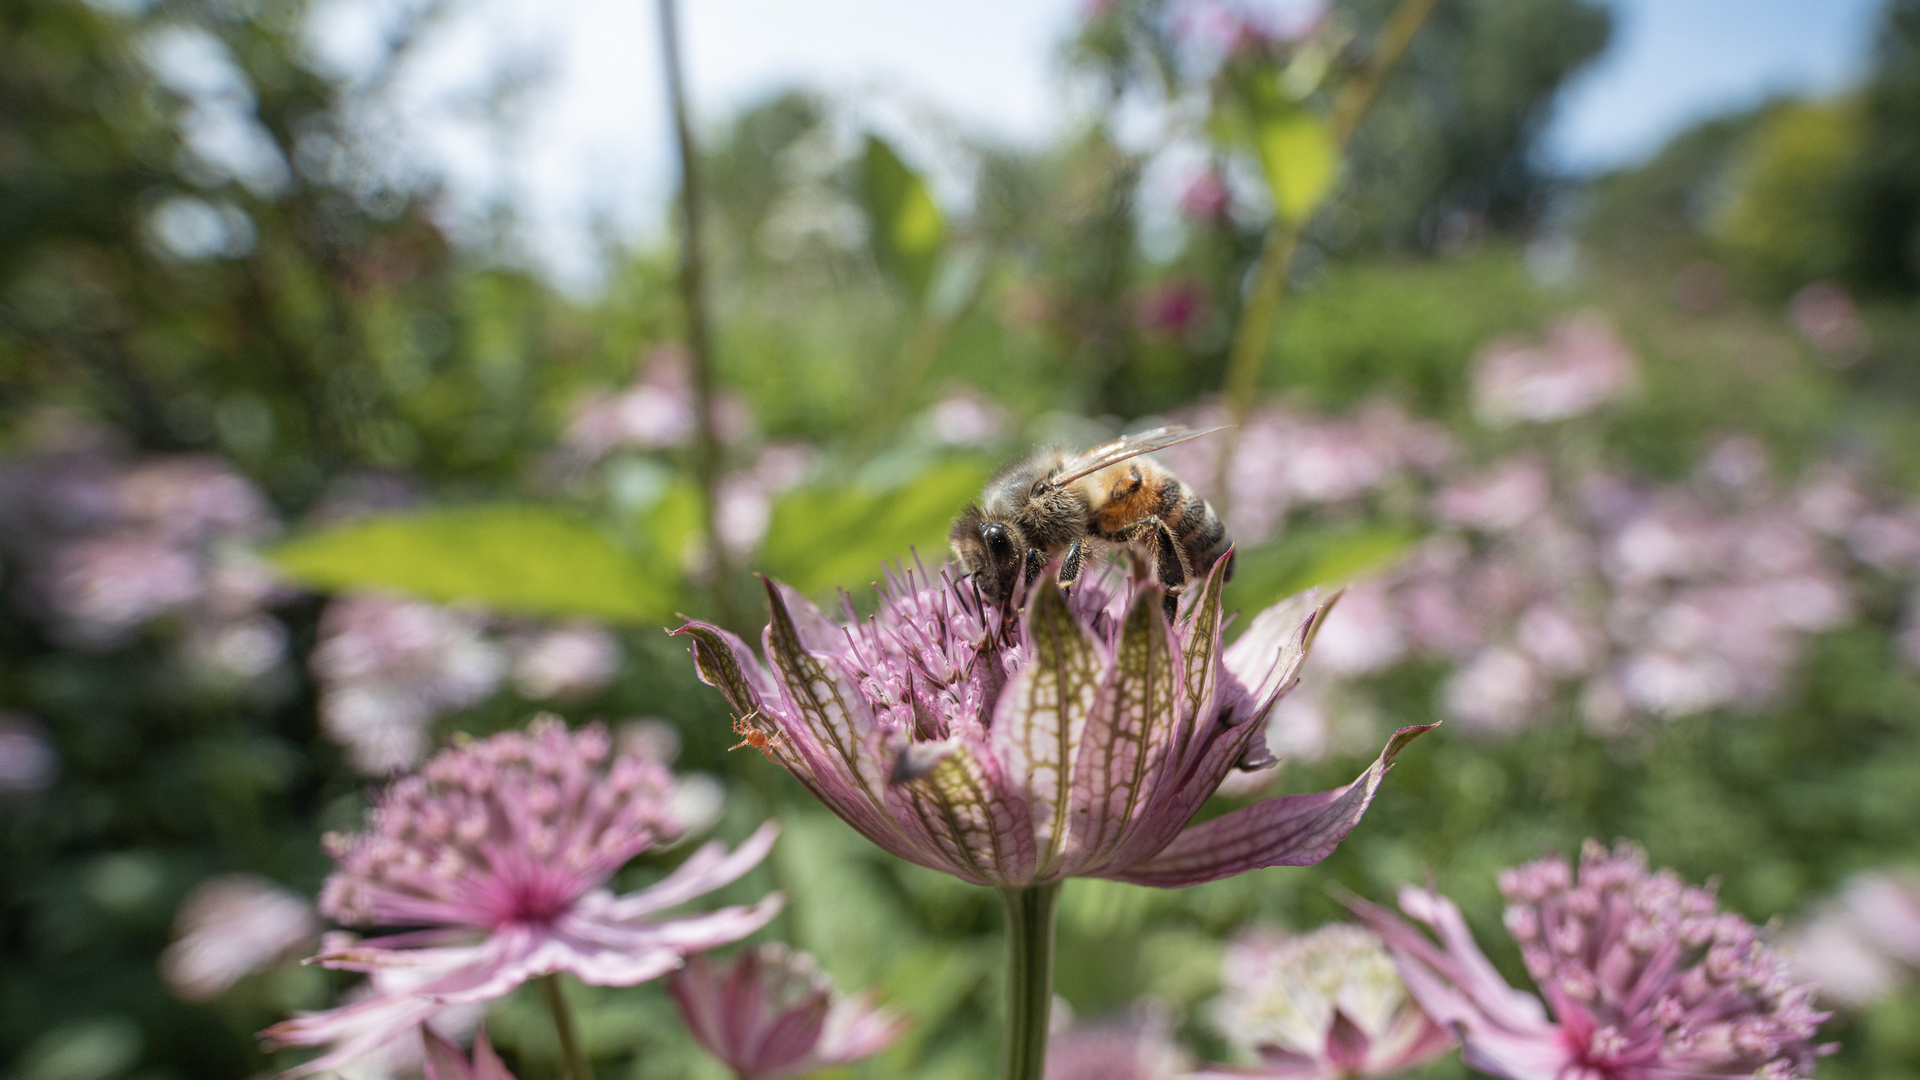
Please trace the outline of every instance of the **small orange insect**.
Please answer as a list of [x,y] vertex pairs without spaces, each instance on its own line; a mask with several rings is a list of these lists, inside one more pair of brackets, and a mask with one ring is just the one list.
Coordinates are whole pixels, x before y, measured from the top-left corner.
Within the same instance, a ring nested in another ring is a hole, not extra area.
[[733,750],[748,746],[765,751],[769,747],[779,747],[784,745],[784,737],[776,730],[764,729],[752,721],[761,714],[757,708],[736,719],[733,726],[735,733],[742,737],[742,741],[729,748]]

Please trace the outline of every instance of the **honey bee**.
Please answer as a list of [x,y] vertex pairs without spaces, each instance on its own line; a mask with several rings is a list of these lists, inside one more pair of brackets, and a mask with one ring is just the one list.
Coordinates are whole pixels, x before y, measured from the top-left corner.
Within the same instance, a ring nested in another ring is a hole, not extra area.
[[1157,578],[1166,591],[1165,606],[1169,621],[1176,617],[1179,593],[1231,548],[1224,525],[1207,501],[1146,454],[1211,433],[1172,425],[1124,437],[1075,456],[1051,447],[1004,466],[988,480],[979,502],[966,508],[951,528],[950,541],[956,561],[988,601],[1005,607],[1019,582],[1030,583],[1056,558],[1061,560],[1058,583],[1069,591],[1086,566],[1091,546],[1101,544],[1140,549],[1151,557]]

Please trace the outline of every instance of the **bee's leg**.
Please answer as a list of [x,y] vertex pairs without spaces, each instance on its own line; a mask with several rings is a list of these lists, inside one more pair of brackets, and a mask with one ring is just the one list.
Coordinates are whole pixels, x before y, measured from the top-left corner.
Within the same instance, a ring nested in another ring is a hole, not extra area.
[[1029,549],[1025,554],[1023,570],[1023,584],[1030,587],[1044,569],[1046,561],[1045,555],[1037,549]]
[[1064,555],[1057,580],[1061,588],[1069,595],[1084,567],[1086,544],[1084,539],[1076,539],[1069,547]]
[[1178,544],[1169,527],[1156,515],[1151,515],[1128,527],[1122,535],[1128,543],[1144,538],[1150,540],[1153,551],[1156,575],[1165,592],[1163,603],[1169,622],[1177,621],[1178,599],[1190,577]]

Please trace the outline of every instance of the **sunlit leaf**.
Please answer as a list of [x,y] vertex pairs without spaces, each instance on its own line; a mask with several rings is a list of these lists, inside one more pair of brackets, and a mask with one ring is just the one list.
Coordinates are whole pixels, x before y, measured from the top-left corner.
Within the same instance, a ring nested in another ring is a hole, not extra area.
[[1254,133],[1255,148],[1267,179],[1277,215],[1289,222],[1302,222],[1316,210],[1331,189],[1339,165],[1338,152],[1322,120],[1301,108],[1287,108],[1261,118]]
[[1274,542],[1240,551],[1234,580],[1226,590],[1225,608],[1257,611],[1285,597],[1317,585],[1340,586],[1391,567],[1419,538],[1418,532],[1404,528],[1376,525],[1360,525],[1295,531]]
[[474,602],[500,612],[542,616],[582,616],[629,622],[659,621],[672,613],[674,574],[671,567],[649,568],[590,524],[551,509],[529,505],[495,504],[371,518],[294,539],[269,554],[294,581],[319,590],[362,588],[389,589],[436,602]]
[[811,487],[791,492],[776,504],[760,561],[765,572],[806,592],[817,593],[837,587],[854,588],[879,579],[882,561],[905,559],[916,549],[932,563],[945,557],[947,531],[960,509],[977,494],[988,473],[985,466],[971,462],[951,462],[932,467],[898,488],[883,490]]
[[899,279],[918,298],[926,294],[946,232],[946,222],[924,179],[910,169],[884,140],[871,135],[867,136],[863,172],[863,193],[875,258],[885,271]]

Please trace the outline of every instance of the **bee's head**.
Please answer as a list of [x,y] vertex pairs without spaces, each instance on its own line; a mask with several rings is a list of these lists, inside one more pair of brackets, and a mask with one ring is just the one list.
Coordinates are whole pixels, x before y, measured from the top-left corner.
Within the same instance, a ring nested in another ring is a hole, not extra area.
[[987,519],[980,507],[970,506],[956,521],[950,533],[952,551],[963,572],[973,581],[986,599],[997,604],[1004,604],[1012,594],[1022,568],[1023,546],[1007,523]]

